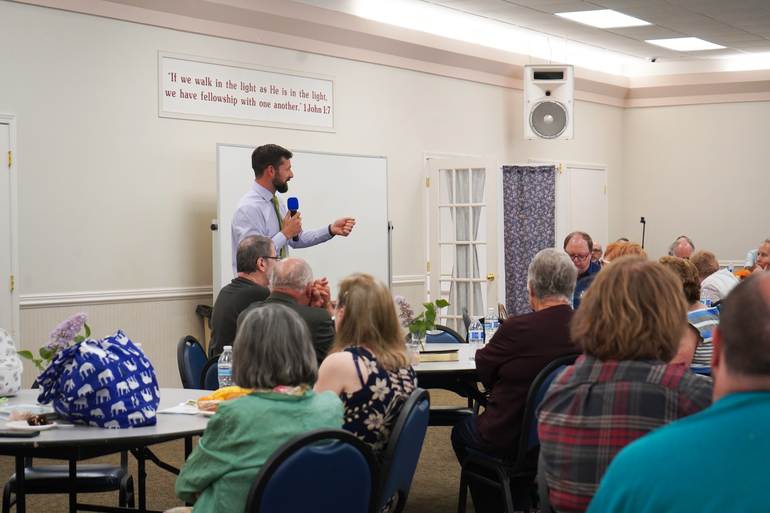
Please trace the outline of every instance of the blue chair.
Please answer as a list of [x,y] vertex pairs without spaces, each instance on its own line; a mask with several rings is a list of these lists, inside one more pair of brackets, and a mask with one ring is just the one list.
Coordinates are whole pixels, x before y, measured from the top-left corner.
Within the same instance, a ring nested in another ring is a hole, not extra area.
[[208,359],[204,350],[195,337],[187,335],[179,340],[177,351],[178,366],[183,388],[201,389],[201,385],[200,380],[201,372]]
[[705,367],[690,367],[690,369],[693,373],[702,375],[706,376],[710,376],[711,374],[711,366],[707,367],[703,366]]
[[427,429],[430,410],[430,397],[428,391],[421,388],[416,388],[403,406],[396,422],[385,450],[381,467],[381,481],[378,495],[379,499],[378,506],[375,511],[380,511],[392,496],[397,495],[397,506],[394,513],[401,513],[405,506]]
[[[462,463],[459,498],[458,503],[458,513],[466,512],[468,479],[472,479],[500,489],[503,495],[507,513],[514,513],[508,478],[515,477],[536,476],[537,469],[526,469],[526,457],[528,452],[540,445],[537,429],[537,417],[535,413],[553,379],[561,371],[568,366],[573,364],[581,354],[572,354],[557,358],[540,371],[529,388],[522,418],[521,434],[515,461],[505,461],[468,448],[469,455]],[[490,471],[498,478],[493,481],[489,476]]]
[[[298,435],[286,442],[271,455],[257,474],[248,493],[245,512],[290,513],[309,511],[316,513],[375,513],[377,504],[377,487],[379,480],[379,467],[370,448],[350,432],[339,429],[328,429],[320,428]],[[320,445],[316,443],[325,440],[336,440],[336,442]]]
[[203,367],[200,378],[201,387],[200,388],[213,391],[219,389],[218,372],[218,362],[219,356],[214,356],[207,361]]
[[426,334],[426,343],[464,343],[466,342],[461,335],[454,330],[446,326],[440,325],[435,325],[435,329],[441,332],[440,333],[432,334]]

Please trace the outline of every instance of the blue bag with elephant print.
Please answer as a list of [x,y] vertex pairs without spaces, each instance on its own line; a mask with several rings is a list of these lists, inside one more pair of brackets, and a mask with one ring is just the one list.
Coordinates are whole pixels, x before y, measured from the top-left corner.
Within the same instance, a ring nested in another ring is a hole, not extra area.
[[121,330],[102,340],[85,340],[66,348],[59,352],[48,367],[38,378],[41,390],[37,401],[42,404],[51,403],[58,415],[74,422],[107,428],[122,428],[142,426],[155,424],[160,395],[155,372],[150,362]]

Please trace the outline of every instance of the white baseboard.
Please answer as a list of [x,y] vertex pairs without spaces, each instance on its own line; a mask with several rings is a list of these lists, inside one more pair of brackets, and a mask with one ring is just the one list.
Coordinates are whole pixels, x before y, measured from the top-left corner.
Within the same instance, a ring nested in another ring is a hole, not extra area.
[[56,294],[33,294],[20,296],[20,309],[47,307],[132,302],[163,301],[196,298],[210,298],[213,293],[212,287],[185,287],[165,289],[154,289],[119,291],[83,292]]

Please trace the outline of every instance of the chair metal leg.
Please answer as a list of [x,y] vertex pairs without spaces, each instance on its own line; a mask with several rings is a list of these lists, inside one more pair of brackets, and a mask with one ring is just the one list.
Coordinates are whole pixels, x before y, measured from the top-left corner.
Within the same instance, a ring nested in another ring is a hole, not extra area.
[[467,505],[467,499],[468,485],[467,480],[465,474],[461,468],[461,475],[459,495],[458,502],[458,513],[466,513]]
[[3,492],[2,507],[2,513],[10,513],[10,508],[14,502],[12,502],[11,497],[11,487],[10,482],[6,482]]
[[16,456],[16,474],[17,478],[16,485],[17,488],[16,493],[16,509],[17,513],[26,513],[25,490],[25,460],[23,456]]

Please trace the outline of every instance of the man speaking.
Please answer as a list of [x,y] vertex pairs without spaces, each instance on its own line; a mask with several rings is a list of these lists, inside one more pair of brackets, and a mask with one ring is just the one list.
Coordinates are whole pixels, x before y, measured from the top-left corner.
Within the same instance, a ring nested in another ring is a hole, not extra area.
[[236,256],[238,244],[248,235],[257,234],[266,236],[272,239],[279,257],[288,257],[287,244],[294,248],[309,247],[327,241],[336,235],[347,236],[355,226],[355,219],[346,217],[338,219],[329,225],[310,230],[303,230],[299,211],[292,217],[283,200],[275,196],[276,192],[286,193],[288,189],[288,181],[294,176],[291,169],[292,152],[274,144],[268,144],[256,148],[252,154],[252,167],[256,176],[251,188],[239,201],[232,219],[231,228],[232,262],[234,274],[236,274]]

